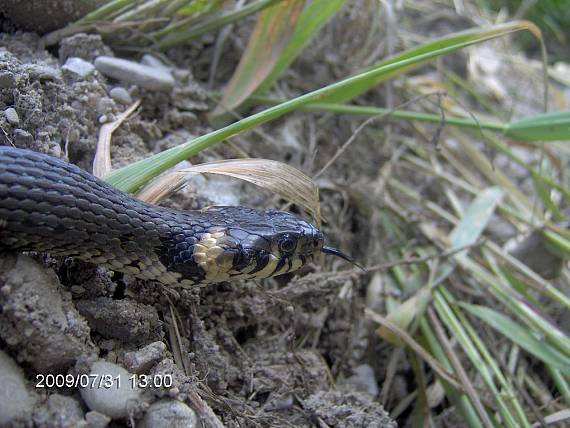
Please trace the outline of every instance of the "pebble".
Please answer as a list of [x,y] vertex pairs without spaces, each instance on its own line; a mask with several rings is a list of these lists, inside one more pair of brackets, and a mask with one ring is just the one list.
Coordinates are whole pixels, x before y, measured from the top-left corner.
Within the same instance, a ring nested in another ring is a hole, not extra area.
[[63,71],[77,76],[83,78],[87,77],[94,72],[95,68],[91,63],[81,58],[77,57],[69,57],[66,61],[62,68]]
[[90,411],[86,413],[85,418],[89,425],[89,428],[105,428],[110,424],[111,418],[106,415],[96,411]]
[[24,416],[30,413],[32,409],[33,402],[26,388],[23,374],[21,370],[13,360],[7,354],[0,350],[0,426],[6,426],[20,416]]
[[[87,424],[84,418],[84,413],[79,402],[73,397],[63,395],[56,393],[50,394],[45,405],[35,409],[34,414],[34,426],[49,427],[62,427],[87,428]],[[65,424],[60,423],[65,420]]]
[[142,58],[141,59],[141,64],[154,68],[161,69],[168,71],[171,69],[160,60],[154,56],[150,54],[144,54]]
[[167,346],[162,341],[156,341],[135,352],[126,353],[125,358],[125,365],[132,373],[145,373],[157,362],[162,359]]
[[128,105],[132,104],[132,99],[130,95],[126,89],[122,87],[116,87],[112,89],[109,92],[110,97],[117,102],[124,105]]
[[345,383],[351,386],[350,390],[367,393],[374,398],[378,395],[379,389],[374,371],[370,365],[366,364],[361,365],[353,368],[353,375],[347,379],[346,379]]
[[136,426],[140,428],[193,428],[197,426],[197,418],[195,412],[186,404],[176,400],[165,399],[154,403],[149,407],[141,422]]
[[106,56],[100,56],[95,59],[95,65],[96,69],[106,76],[111,77],[120,81],[136,85],[148,90],[165,91],[169,91],[173,89],[175,82],[173,76],[169,71],[162,68],[157,68],[118,58]]
[[99,116],[104,115],[109,115],[113,113],[115,107],[115,103],[111,98],[105,97],[101,97],[97,102],[97,107],[96,105],[97,113]]
[[11,124],[15,126],[18,126],[20,122],[19,117],[17,112],[14,108],[10,107],[5,110],[4,113],[6,120]]
[[13,73],[9,71],[1,71],[0,74],[0,89],[11,89],[16,87],[16,79]]
[[17,147],[22,147],[27,148],[31,146],[33,144],[34,140],[33,136],[28,132],[24,130],[20,129],[15,129],[14,132],[14,142]]
[[[94,362],[90,371],[90,379],[95,379],[88,387],[80,388],[80,394],[90,410],[96,411],[115,419],[125,418],[129,416],[129,410],[139,401],[141,392],[139,388],[133,384],[130,373],[123,368],[115,364],[102,360]],[[111,387],[104,387],[107,380],[114,382]]]
[[60,71],[49,66],[41,64],[27,64],[22,68],[28,73],[31,80],[48,81],[54,81],[59,80],[60,76]]
[[51,143],[48,152],[48,154],[51,156],[58,158],[58,159],[62,157],[62,149],[60,145],[56,142],[52,142],[54,143]]

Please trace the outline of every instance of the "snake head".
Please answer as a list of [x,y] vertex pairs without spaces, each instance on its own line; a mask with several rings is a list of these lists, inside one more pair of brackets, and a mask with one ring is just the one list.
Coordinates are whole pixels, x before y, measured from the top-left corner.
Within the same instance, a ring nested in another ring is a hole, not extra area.
[[207,211],[208,216],[215,219],[212,223],[223,225],[210,228],[201,238],[194,247],[194,260],[201,268],[205,274],[204,282],[216,282],[235,279],[265,278],[295,271],[314,259],[315,254],[321,251],[324,241],[323,234],[313,225],[287,212],[274,210],[260,210],[229,207],[214,207]]
[[350,261],[349,258],[334,248],[324,246],[324,237],[321,231],[311,224],[288,212],[273,210],[260,210],[231,207],[214,207],[207,210],[208,217],[215,227],[208,228],[194,247],[193,261],[200,267],[203,274],[202,282],[218,282],[239,279],[266,278],[295,271],[313,260],[317,254],[324,253],[333,254]]

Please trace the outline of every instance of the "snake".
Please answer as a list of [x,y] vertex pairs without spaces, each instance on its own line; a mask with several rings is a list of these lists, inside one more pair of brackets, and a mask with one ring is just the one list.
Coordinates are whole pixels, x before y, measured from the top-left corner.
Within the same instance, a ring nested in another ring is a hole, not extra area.
[[37,252],[58,256],[71,257],[145,280],[156,281],[165,285],[187,287],[228,281],[266,278],[293,272],[314,261],[318,253],[333,254],[351,262],[351,258],[336,248],[325,245],[323,232],[312,224],[289,212],[271,209],[260,209],[241,206],[216,206],[201,210],[178,210],[147,203],[119,190],[75,165],[54,157],[34,151],[7,146],[0,146],[0,251]]

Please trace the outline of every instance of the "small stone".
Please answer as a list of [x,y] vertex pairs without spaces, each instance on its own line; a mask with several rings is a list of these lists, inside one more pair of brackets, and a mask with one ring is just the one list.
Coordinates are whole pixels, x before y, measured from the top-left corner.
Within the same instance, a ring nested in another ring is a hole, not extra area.
[[105,56],[101,56],[95,59],[95,67],[103,74],[123,82],[137,85],[148,90],[165,91],[169,91],[173,89],[175,82],[171,73],[167,70],[159,68],[146,66],[135,62],[117,58]]
[[14,129],[14,142],[17,147],[21,147],[26,148],[30,147],[33,144],[34,140],[33,136],[28,132],[24,130],[20,129],[16,129],[15,131]]
[[150,344],[135,352],[130,352],[125,355],[125,365],[131,372],[139,374],[141,373],[145,373],[157,362],[163,358],[166,346],[163,342],[158,341]]
[[166,399],[154,403],[150,406],[142,420],[137,426],[140,428],[193,428],[197,426],[197,418],[194,411],[188,406],[180,401]]
[[60,76],[59,70],[53,68],[46,65],[36,64],[26,64],[24,68],[28,73],[31,80],[48,81],[52,81],[59,80]]
[[[34,426],[49,427],[62,427],[87,428],[87,424],[84,418],[84,413],[79,402],[75,398],[56,393],[49,395],[46,403],[34,411]],[[66,423],[61,424],[62,420]]]
[[128,105],[132,104],[132,99],[130,95],[127,90],[122,87],[115,87],[109,91],[109,95],[110,95],[112,99],[119,103],[124,105]]
[[59,59],[62,64],[68,57],[78,57],[92,63],[96,57],[103,55],[107,55],[111,54],[111,50],[103,42],[101,35],[95,34],[78,33],[71,36],[67,37],[60,41],[59,46]]
[[62,151],[61,147],[57,142],[53,142],[52,144],[51,142],[48,152],[48,154],[51,156],[58,158],[58,159],[62,157]]
[[0,426],[6,426],[11,422],[30,413],[32,409],[33,402],[25,386],[25,380],[22,371],[12,359],[7,354],[0,350]]
[[160,60],[154,56],[150,54],[144,54],[140,62],[141,64],[154,68],[162,69],[168,71],[171,69]]
[[9,71],[0,71],[0,89],[11,89],[16,87],[16,79],[13,73]]
[[94,72],[95,68],[91,63],[81,58],[75,57],[69,57],[65,63],[62,67],[62,71],[69,74],[74,75],[81,78],[85,78]]
[[97,107],[96,105],[97,113],[99,116],[104,115],[108,115],[112,114],[114,110],[116,105],[114,101],[110,98],[106,97],[101,97],[97,102]]
[[106,415],[96,411],[90,411],[86,413],[85,418],[89,425],[89,428],[105,428],[110,424],[111,418]]
[[352,369],[353,375],[345,380],[344,384],[348,386],[350,390],[367,393],[374,399],[379,394],[379,388],[377,383],[375,374],[373,368],[367,364],[363,364]]
[[138,402],[140,398],[140,389],[135,385],[130,373],[120,366],[102,360],[98,360],[91,366],[90,377],[93,381],[85,388],[80,388],[80,394],[90,410],[94,410],[115,419],[125,418],[129,416],[129,409],[132,409]]
[[4,113],[6,120],[11,124],[15,126],[18,126],[20,122],[19,117],[16,110],[14,108],[10,107],[5,110]]

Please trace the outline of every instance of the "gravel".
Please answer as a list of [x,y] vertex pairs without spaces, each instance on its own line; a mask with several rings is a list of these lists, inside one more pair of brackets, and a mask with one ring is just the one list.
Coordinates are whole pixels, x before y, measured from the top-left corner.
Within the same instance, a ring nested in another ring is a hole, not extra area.
[[33,401],[26,388],[23,374],[21,370],[11,358],[7,354],[0,350],[0,426],[6,426],[20,417],[23,417],[31,412]]
[[162,342],[158,341],[150,344],[135,352],[130,352],[125,355],[125,365],[131,372],[140,374],[141,373],[145,373],[154,365],[163,358],[166,350],[166,345]]
[[197,426],[197,418],[195,412],[189,406],[179,401],[175,400],[166,399],[154,403],[150,406],[141,422],[136,425],[140,428],[193,428]]
[[95,67],[89,62],[81,58],[75,57],[69,57],[65,63],[62,67],[62,71],[69,74],[73,75],[77,77],[84,78],[90,75],[95,71]]
[[117,102],[124,105],[128,105],[132,104],[132,99],[130,95],[126,89],[122,87],[116,87],[112,89],[109,92],[110,97]]
[[135,407],[140,400],[141,391],[134,383],[129,372],[123,368],[115,364],[107,362],[103,360],[99,360],[92,364],[89,375],[91,380],[88,387],[80,388],[80,394],[90,410],[93,410],[108,416],[114,419],[122,419],[129,416],[129,411]]
[[4,113],[6,119],[11,125],[18,126],[20,122],[20,120],[16,110],[14,108],[10,107],[5,110]]
[[145,89],[150,90],[169,92],[174,88],[175,81],[171,73],[167,70],[163,68],[152,67],[131,61],[107,56],[101,56],[95,59],[95,67],[103,74],[107,76],[126,83],[137,85]]
[[73,397],[63,395],[55,393],[48,396],[46,403],[37,410],[34,414],[34,422],[35,426],[44,427],[64,427],[61,421],[65,421],[65,427],[84,428],[88,428],[88,425],[84,418],[84,413],[80,403]]

